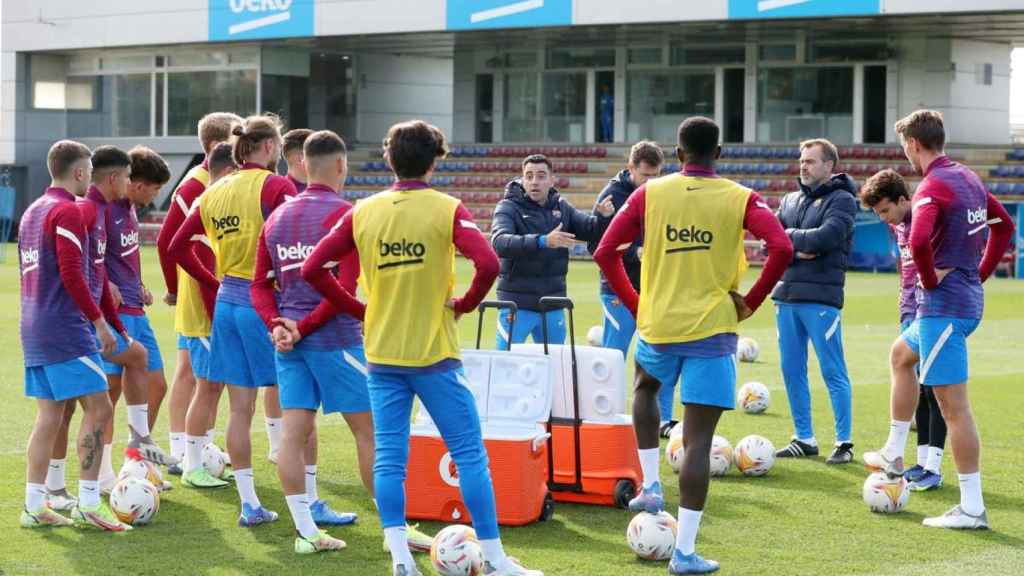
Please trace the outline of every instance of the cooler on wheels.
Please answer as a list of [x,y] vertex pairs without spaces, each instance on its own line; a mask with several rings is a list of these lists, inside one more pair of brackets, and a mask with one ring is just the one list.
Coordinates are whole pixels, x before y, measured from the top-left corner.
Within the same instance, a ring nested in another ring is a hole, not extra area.
[[[549,467],[546,423],[551,411],[551,393],[557,367],[552,358],[537,354],[478,350],[462,351],[462,358],[466,379],[464,383],[474,394],[496,498],[498,523],[502,525],[524,525],[549,518],[553,510],[553,501],[548,489]],[[467,523],[472,521],[459,489],[457,469],[429,413],[421,407],[411,428],[406,487],[407,493],[407,517],[415,519]],[[479,332],[486,308],[510,309],[514,318],[516,312],[515,303],[485,302],[480,306],[477,345],[481,342]]]
[[540,300],[542,315],[565,308],[569,315],[569,346],[547,344],[546,317],[541,322],[544,338],[544,344],[522,344],[511,347],[514,352],[548,355],[554,359],[556,373],[549,429],[550,434],[548,458],[550,469],[549,486],[556,501],[560,501],[626,507],[641,483],[642,475],[631,417],[626,414],[626,386],[624,358],[619,350],[596,347],[576,347],[573,320],[573,302],[567,298],[547,297]]

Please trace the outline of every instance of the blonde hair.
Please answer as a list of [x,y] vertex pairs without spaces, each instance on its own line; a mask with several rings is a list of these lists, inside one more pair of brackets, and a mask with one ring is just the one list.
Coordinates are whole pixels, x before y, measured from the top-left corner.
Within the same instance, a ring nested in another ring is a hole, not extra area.
[[278,144],[282,142],[281,129],[282,125],[278,117],[272,114],[266,114],[246,117],[241,123],[234,126],[231,133],[235,138],[232,147],[234,160],[239,165],[244,164],[246,158],[253,154],[266,139],[274,139]]
[[227,112],[216,112],[205,115],[198,123],[197,130],[201,145],[205,154],[209,154],[216,143],[227,142],[230,140],[233,126],[242,123],[243,119],[236,114]]

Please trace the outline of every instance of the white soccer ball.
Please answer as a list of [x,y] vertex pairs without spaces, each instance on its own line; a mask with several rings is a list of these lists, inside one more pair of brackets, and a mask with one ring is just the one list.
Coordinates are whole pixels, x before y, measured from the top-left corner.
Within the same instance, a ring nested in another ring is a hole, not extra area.
[[903,477],[891,478],[882,472],[875,472],[868,477],[863,486],[863,500],[874,513],[897,513],[905,507],[909,497],[908,481]]
[[220,478],[224,473],[227,463],[227,458],[220,448],[212,443],[205,445],[202,451],[202,465],[210,475],[216,478]]
[[441,530],[435,537],[431,547],[430,556],[431,564],[440,576],[476,576],[482,573],[483,567],[483,555],[475,531],[471,527],[463,525],[451,525]]
[[160,500],[159,492],[154,485],[146,480],[127,476],[118,481],[110,494],[109,500],[111,509],[122,522],[133,525],[147,524],[153,519],[159,510]]
[[682,432],[682,424],[681,422],[672,429],[665,451],[665,457],[673,471],[678,474],[681,468],[684,455],[684,442]]
[[753,338],[747,337],[740,337],[737,342],[737,359],[742,362],[752,363],[756,361],[759,355],[759,345]]
[[662,511],[656,515],[645,512],[639,513],[632,519],[627,528],[627,540],[630,547],[637,556],[646,560],[668,560],[672,555],[677,533],[677,521],[668,512]]
[[118,475],[118,480],[122,480],[126,478],[134,478],[147,481],[155,487],[162,487],[163,483],[163,479],[162,474],[158,468],[150,462],[143,460],[137,460],[130,458],[126,458]]
[[599,347],[603,345],[604,330],[603,326],[595,325],[590,328],[587,333],[587,340],[589,345],[592,346]]
[[710,475],[716,477],[724,476],[728,472],[731,467],[733,458],[733,450],[732,446],[727,439],[718,435],[714,435],[710,453]]
[[765,412],[770,404],[770,393],[767,387],[760,382],[752,381],[744,384],[737,393],[737,403],[747,414],[760,414]]
[[746,476],[762,476],[768,473],[774,464],[775,458],[775,447],[768,439],[758,435],[749,435],[741,440],[736,446],[734,452],[734,461],[738,469]]

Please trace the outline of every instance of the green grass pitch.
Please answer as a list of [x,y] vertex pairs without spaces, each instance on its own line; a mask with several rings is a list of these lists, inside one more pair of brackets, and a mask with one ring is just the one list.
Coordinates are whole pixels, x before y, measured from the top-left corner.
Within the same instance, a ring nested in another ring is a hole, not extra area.
[[[1024,386],[1021,337],[1024,333],[1024,283],[994,278],[986,287],[986,318],[970,341],[971,393],[983,443],[983,486],[993,531],[961,533],[923,528],[921,518],[943,512],[959,500],[956,477],[949,451],[944,463],[945,487],[937,492],[913,494],[905,511],[892,517],[871,514],[861,500],[861,485],[868,473],[860,466],[826,467],[822,460],[778,462],[767,478],[742,478],[734,468],[726,478],[713,480],[698,551],[722,562],[722,574],[928,575],[983,574],[1024,574]],[[8,245],[7,260],[0,269],[0,360],[0,574],[239,574],[390,574],[378,518],[358,479],[352,438],[340,417],[321,418],[320,491],[338,509],[360,513],[358,525],[330,531],[348,542],[347,551],[301,558],[292,552],[293,529],[274,468],[265,459],[267,448],[261,414],[254,419],[253,434],[257,489],[264,504],[282,514],[278,523],[247,531],[236,526],[238,507],[236,490],[194,491],[177,486],[163,496],[161,509],[153,524],[124,535],[86,533],[76,529],[32,531],[17,527],[24,494],[24,449],[34,416],[34,404],[23,396],[23,368],[18,334],[19,298],[16,252]],[[625,529],[631,516],[623,510],[559,503],[550,522],[501,531],[508,551],[551,576],[665,574],[665,564],[638,561],[626,546]],[[854,436],[857,455],[883,444],[888,430],[888,349],[896,333],[896,278],[891,275],[850,274],[842,333],[854,392]],[[764,381],[772,391],[772,405],[764,416],[751,416],[735,412],[725,415],[718,431],[734,444],[746,434],[760,433],[781,447],[792,433],[780,370],[770,302],[741,328],[762,345],[758,363],[741,365],[739,379]],[[568,291],[577,304],[576,331],[580,339],[601,320],[596,269],[590,262],[572,264]],[[154,248],[143,250],[145,278],[158,300],[148,313],[161,342],[168,381],[174,372],[173,310],[158,302],[164,291]],[[816,435],[824,444],[832,443],[832,419],[825,390],[813,359],[810,366]],[[675,512],[678,500],[670,468],[662,465],[669,511]],[[464,347],[472,346],[476,317],[465,317],[460,326]],[[166,405],[153,434],[164,446],[168,444]],[[123,408],[118,413],[115,455],[123,448]],[[468,286],[469,264],[459,261],[459,291]],[[71,456],[68,469],[69,489],[75,491],[77,471]],[[493,342],[494,313],[490,314],[485,341]],[[432,574],[427,557],[418,557],[423,574]],[[226,401],[222,402],[219,429],[226,423]],[[433,533],[442,525],[424,522],[422,527]]]

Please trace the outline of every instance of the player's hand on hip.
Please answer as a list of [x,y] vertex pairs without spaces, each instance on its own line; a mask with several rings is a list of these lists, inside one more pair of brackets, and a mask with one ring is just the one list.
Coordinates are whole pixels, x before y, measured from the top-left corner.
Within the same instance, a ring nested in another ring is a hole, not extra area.
[[561,230],[562,226],[561,223],[545,236],[545,245],[550,248],[571,248],[576,242],[574,235]]
[[163,299],[164,303],[169,306],[176,306],[176,294],[166,293]]
[[112,353],[116,351],[117,345],[116,339],[105,319],[100,318],[93,322],[101,347],[101,354],[108,358]]
[[753,315],[753,311],[747,304],[743,296],[735,291],[730,291],[730,295],[732,299],[737,312],[737,319],[741,322],[749,318]]
[[150,290],[144,286],[142,287],[143,293],[143,304],[147,307],[152,305],[154,301],[153,295]]
[[596,207],[597,212],[602,216],[607,217],[613,216],[615,212],[615,208],[610,196],[608,196],[600,203]]
[[115,308],[119,308],[123,303],[123,299],[119,289],[113,282],[108,281],[109,289],[113,298]]
[[456,299],[452,298],[446,302],[445,307],[453,311],[454,316],[454,320],[457,322],[461,319],[462,313],[458,311],[457,305],[458,303]]

